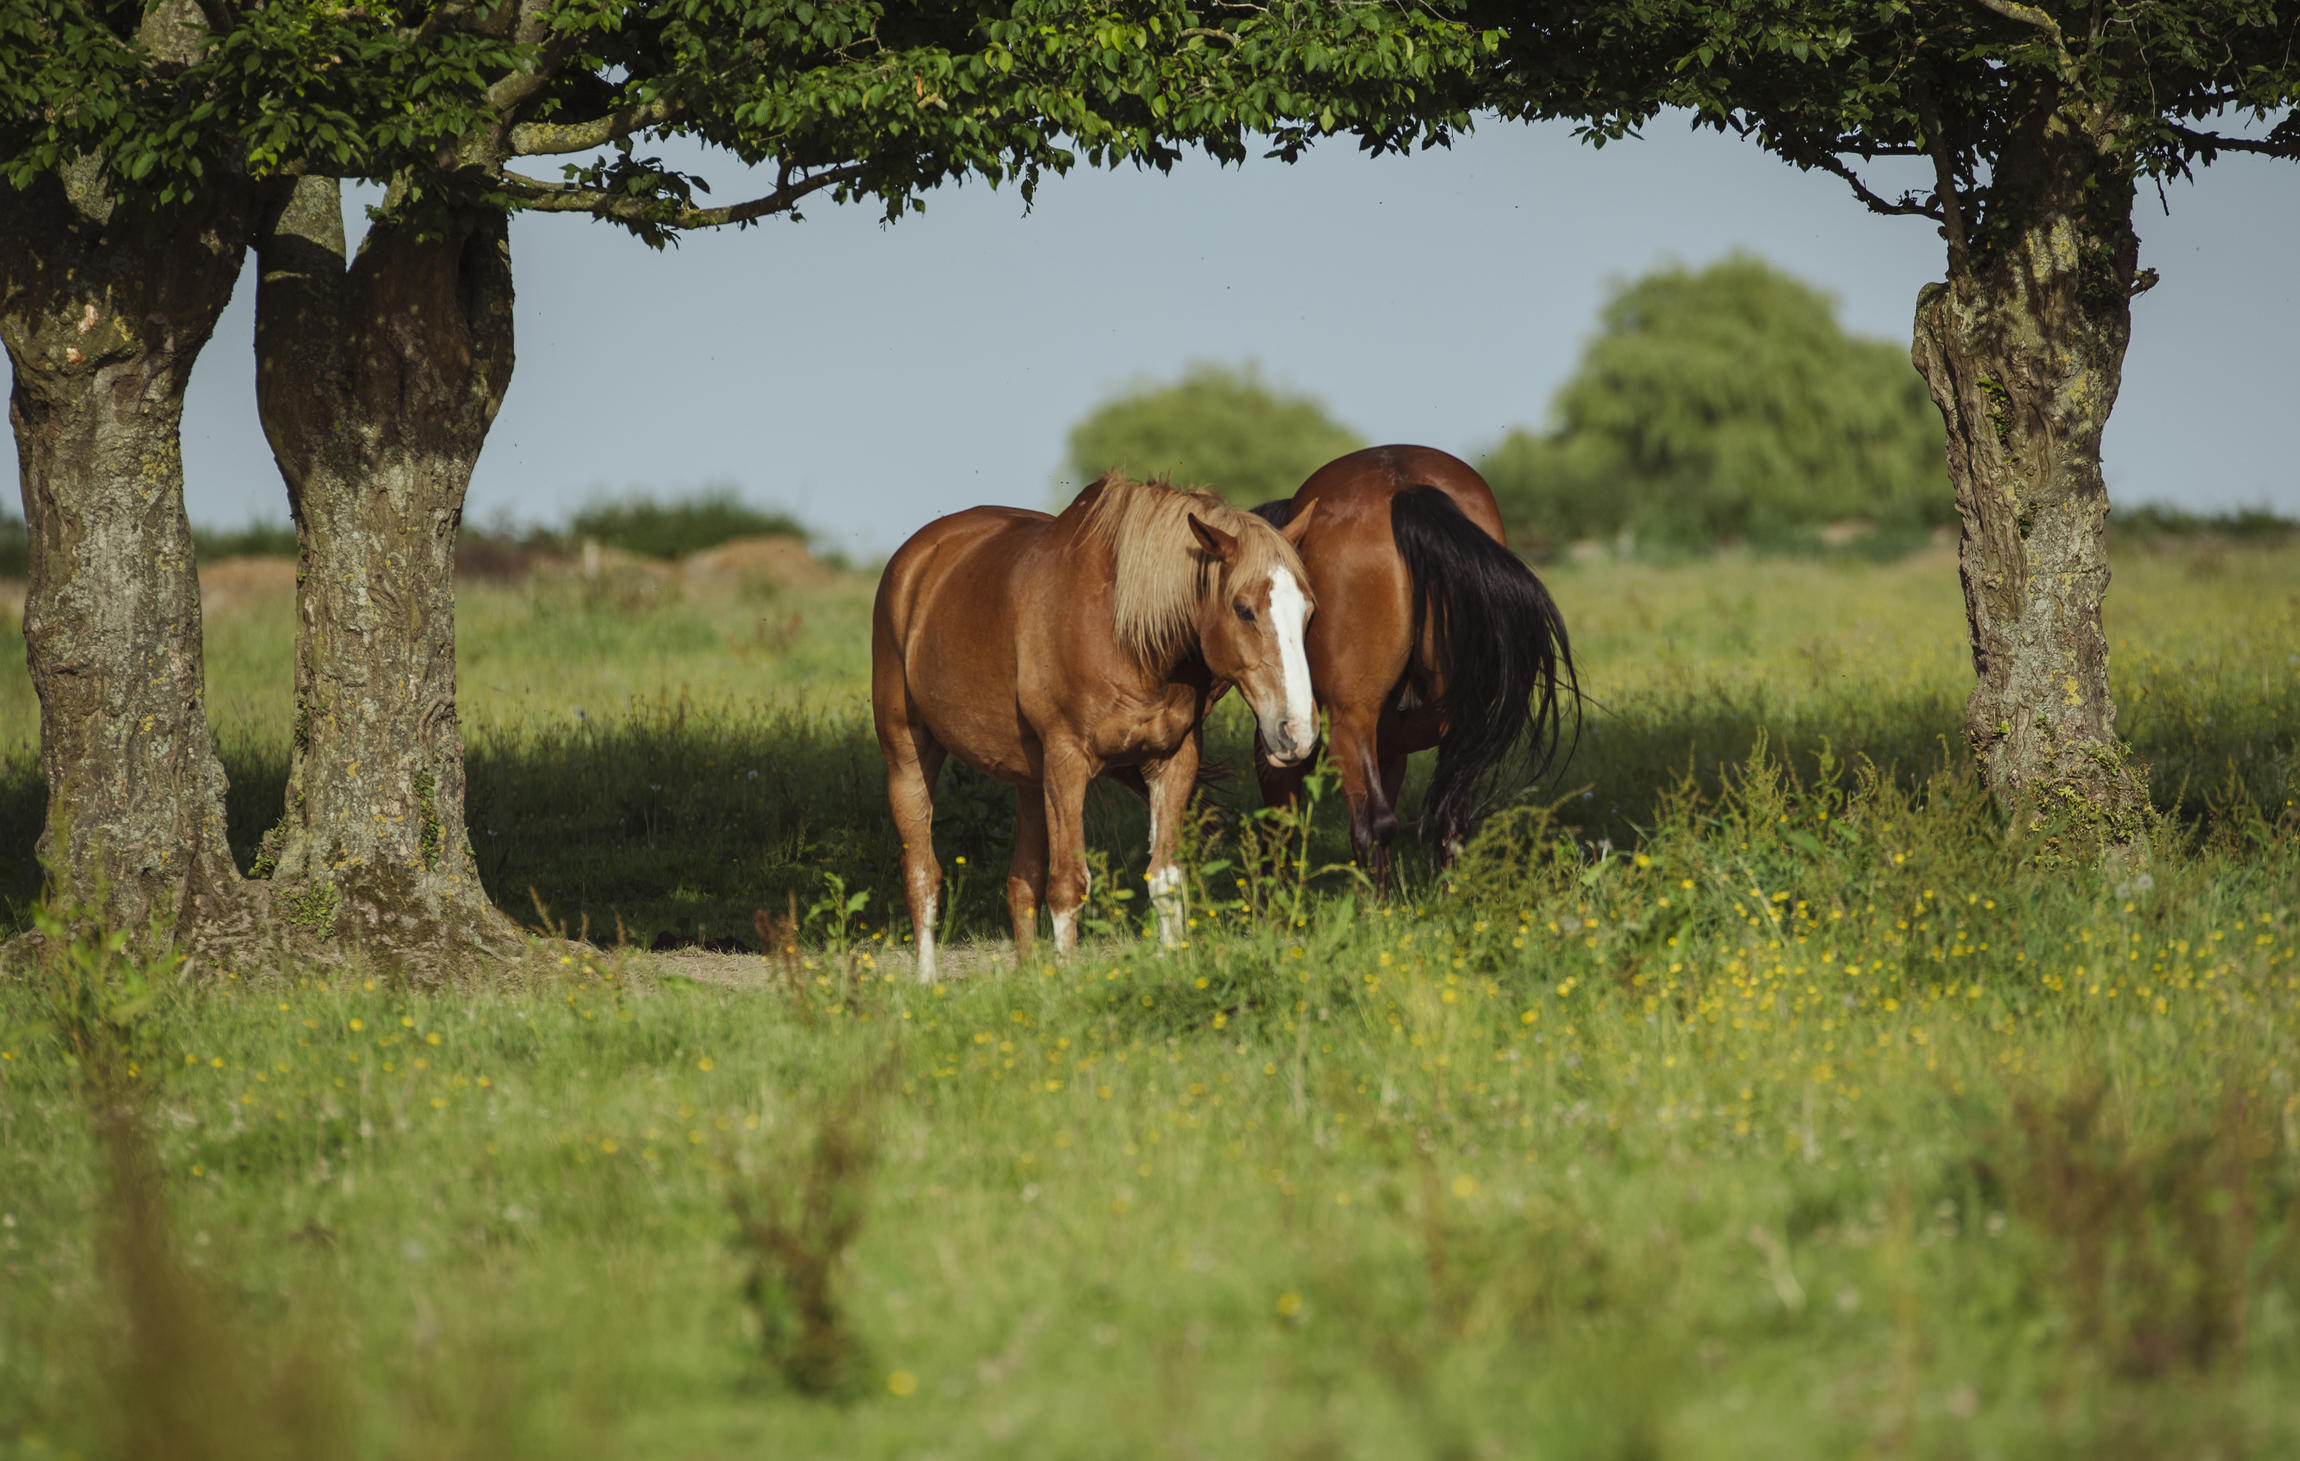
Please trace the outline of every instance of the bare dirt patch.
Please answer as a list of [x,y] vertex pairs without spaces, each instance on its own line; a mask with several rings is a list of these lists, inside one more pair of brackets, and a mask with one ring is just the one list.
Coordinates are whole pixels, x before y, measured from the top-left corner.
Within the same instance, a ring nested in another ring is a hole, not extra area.
[[[695,947],[637,955],[633,965],[645,975],[690,979],[697,983],[732,989],[769,990],[786,988],[790,979],[782,959],[754,953],[730,954]],[[938,956],[943,981],[956,983],[1015,974],[1016,966],[1012,943],[1004,939],[941,946]],[[866,972],[874,976],[892,975],[901,983],[915,980],[915,952],[906,945],[890,948],[873,945],[870,952],[875,964]],[[826,975],[839,980],[848,976],[845,960],[827,951],[813,950],[803,955],[814,964],[803,976],[811,980]],[[1121,945],[1113,940],[1081,944],[1080,959],[1100,962],[1115,954]],[[1041,944],[1031,966],[1035,970],[1038,957],[1050,957],[1050,946]]]
[[227,611],[241,611],[259,604],[292,598],[296,583],[297,563],[291,558],[263,556],[240,556],[197,565],[203,615],[213,615]]
[[688,589],[705,591],[738,589],[747,585],[770,584],[785,588],[806,589],[822,587],[835,580],[835,572],[812,555],[800,539],[782,536],[764,536],[733,540],[687,557],[680,565],[680,575]]

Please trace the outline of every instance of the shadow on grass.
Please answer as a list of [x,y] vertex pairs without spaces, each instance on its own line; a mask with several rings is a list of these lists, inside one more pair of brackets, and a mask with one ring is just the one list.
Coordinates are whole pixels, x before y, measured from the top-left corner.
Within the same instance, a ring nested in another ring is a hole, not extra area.
[[[755,947],[754,910],[809,906],[832,875],[871,895],[862,917],[871,932],[907,934],[879,755],[867,717],[819,711],[693,712],[676,702],[617,722],[475,728],[470,738],[467,818],[483,881],[500,907],[533,924],[539,899],[554,920],[603,942]],[[1712,792],[1759,742],[1803,776],[1827,757],[1844,777],[1868,761],[1889,781],[1911,786],[1964,759],[1959,703],[1946,695],[1779,709],[1760,697],[1708,699],[1696,709],[1590,711],[1573,760],[1544,785],[1497,784],[1490,805],[1561,801],[1555,823],[1585,841],[1632,847],[1655,822],[1660,800],[1685,778]],[[2300,687],[2269,696],[2196,685],[2174,706],[2160,695],[2130,728],[2161,807],[2201,831],[2241,804],[2273,810],[2300,793]],[[1014,790],[952,762],[938,784],[935,835],[957,938],[1005,936],[1004,876],[1014,827]],[[44,791],[35,756],[26,747],[0,758],[0,835],[17,853],[0,865],[0,896],[10,928],[25,927],[40,881],[31,850],[41,827]],[[229,836],[243,868],[282,802],[287,770],[284,748],[227,744]],[[1088,811],[1089,842],[1124,888],[1140,882],[1148,821],[1135,799],[1107,784],[1096,786]],[[1203,793],[1228,818],[1255,806],[1248,716],[1226,701],[1210,730],[1209,758],[1229,771]],[[1408,785],[1400,843],[1409,880],[1427,863],[1415,831],[1432,757],[1418,757]],[[1349,860],[1343,809],[1337,797],[1321,814],[1310,853],[1322,863]]]

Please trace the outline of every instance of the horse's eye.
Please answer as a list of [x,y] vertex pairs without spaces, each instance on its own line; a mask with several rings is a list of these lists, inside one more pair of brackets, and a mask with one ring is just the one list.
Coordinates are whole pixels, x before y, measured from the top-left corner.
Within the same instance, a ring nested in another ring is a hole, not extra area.
[[1248,624],[1256,623],[1256,616],[1250,607],[1241,603],[1234,606],[1234,612],[1241,621]]

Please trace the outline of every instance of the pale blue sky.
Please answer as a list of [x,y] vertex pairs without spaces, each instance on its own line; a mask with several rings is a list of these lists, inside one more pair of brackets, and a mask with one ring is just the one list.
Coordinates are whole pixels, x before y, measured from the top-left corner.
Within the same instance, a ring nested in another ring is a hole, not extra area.
[[[1424,442],[1473,456],[1515,423],[1538,424],[1591,326],[1607,279],[1746,248],[1834,292],[1850,328],[1905,343],[1918,286],[1942,273],[1941,245],[1928,222],[1868,215],[1833,178],[1796,172],[1749,145],[1665,121],[1640,140],[1591,150],[1562,127],[1489,126],[1445,153],[1373,160],[1333,143],[1295,165],[1186,163],[1170,175],[1081,172],[1047,182],[1027,217],[1016,193],[972,186],[931,194],[927,212],[883,228],[870,206],[813,208],[805,220],[694,238],[665,255],[580,218],[527,216],[515,223],[519,368],[475,479],[468,516],[553,521],[586,498],[642,486],[672,493],[727,481],[756,503],[786,506],[857,557],[884,553],[931,516],[976,502],[1045,503],[1069,425],[1111,390],[1203,360],[1258,360],[1269,377],[1315,395],[1371,440]],[[2300,515],[2293,414],[2300,321],[2300,167],[2233,156],[2168,192],[2170,217],[2144,189],[2137,226],[2163,284],[2138,300],[2124,386],[2106,444],[2112,499],[2217,508],[2263,504]],[[216,527],[285,517],[284,498],[252,405],[252,286],[246,281],[194,374],[185,437],[192,516]],[[744,195],[737,167],[705,165],[722,201]]]

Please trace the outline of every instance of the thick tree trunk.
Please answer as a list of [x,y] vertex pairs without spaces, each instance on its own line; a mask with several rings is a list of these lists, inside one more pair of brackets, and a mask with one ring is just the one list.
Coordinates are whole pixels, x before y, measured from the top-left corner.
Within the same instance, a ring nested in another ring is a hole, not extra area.
[[2113,173],[2086,129],[2044,105],[2029,126],[2009,141],[1994,184],[1996,215],[1968,256],[1952,237],[1951,278],[1920,293],[1912,353],[1947,426],[1947,461],[1962,520],[1960,561],[1977,682],[1966,708],[1966,732],[1987,784],[2000,805],[2035,829],[2109,848],[2136,845],[2149,816],[2145,781],[2116,738],[2101,608],[2109,582],[2101,437],[2120,384],[2136,281],[2131,181]]
[[296,716],[285,816],[266,839],[261,862],[284,918],[305,933],[426,967],[517,947],[518,929],[491,905],[479,881],[464,822],[464,759],[456,710],[454,550],[466,488],[512,369],[512,288],[506,227],[500,215],[425,238],[409,225],[377,224],[347,268],[339,191],[331,180],[304,179],[283,187],[259,240],[258,391],[261,419],[287,484],[299,538]]
[[15,373],[9,413],[18,449],[32,564],[22,627],[38,700],[49,811],[38,849],[59,910],[210,951],[242,945],[260,931],[261,892],[242,883],[225,840],[225,781],[205,711],[200,600],[184,494],[179,429],[188,374],[233,291],[255,212],[244,187],[221,181],[193,206],[154,220],[113,207],[101,169],[83,163],[0,201],[0,333]]

